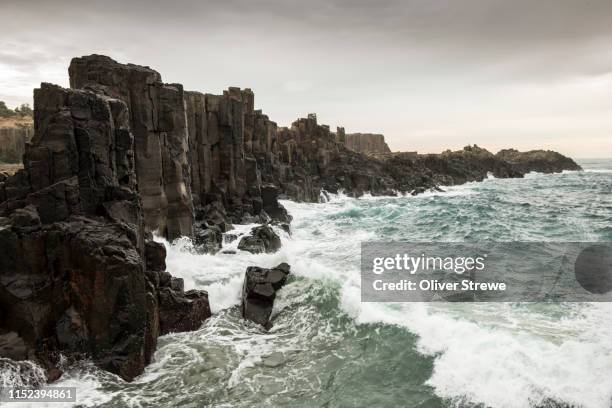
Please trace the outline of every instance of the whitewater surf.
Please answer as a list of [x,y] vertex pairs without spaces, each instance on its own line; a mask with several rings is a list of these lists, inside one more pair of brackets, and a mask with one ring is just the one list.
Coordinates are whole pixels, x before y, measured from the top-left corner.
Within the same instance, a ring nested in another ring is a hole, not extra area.
[[[376,239],[457,241],[484,240],[612,241],[612,161],[582,163],[588,171],[545,175],[533,173],[524,179],[489,179],[414,197],[364,197],[357,199],[336,195],[324,204],[283,203],[294,217],[291,236],[278,227],[283,244],[279,253],[253,255],[237,250],[237,239],[216,255],[197,255],[188,238],[166,243],[168,268],[185,280],[186,287],[207,289],[214,314],[198,331],[162,336],[152,364],[131,384],[85,363],[69,368],[57,385],[78,387],[80,406],[122,407],[139,405],[241,407],[266,406],[379,406],[462,407],[483,406],[515,408],[555,403],[595,408],[609,408],[612,395],[612,343],[611,309],[609,304],[582,303],[384,304],[360,302],[359,242]],[[292,264],[292,278],[279,293],[273,312],[274,326],[269,332],[241,318],[239,307],[244,270],[249,265],[273,266],[281,262]],[[246,234],[251,226],[243,225],[230,233]],[[4,385],[12,380],[4,373]]]

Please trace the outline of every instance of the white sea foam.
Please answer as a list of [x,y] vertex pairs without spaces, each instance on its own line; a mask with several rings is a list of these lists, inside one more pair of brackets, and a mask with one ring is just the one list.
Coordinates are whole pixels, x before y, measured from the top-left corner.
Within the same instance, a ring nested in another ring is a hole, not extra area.
[[[612,347],[609,341],[612,335],[610,328],[602,328],[602,319],[612,311],[609,307],[602,313],[602,305],[593,306],[583,316],[570,320],[558,322],[554,330],[560,333],[567,331],[576,336],[561,337],[550,332],[551,338],[542,333],[535,334],[520,327],[513,330],[497,326],[493,319],[505,308],[499,303],[491,311],[492,315],[480,317],[494,324],[485,324],[466,318],[459,318],[451,312],[418,304],[400,305],[394,308],[359,302],[359,289],[347,287],[343,294],[343,308],[360,323],[376,322],[397,325],[406,328],[419,336],[419,349],[422,353],[436,356],[433,375],[427,382],[442,397],[457,401],[467,401],[493,407],[516,408],[541,404],[550,399],[591,408],[609,408],[612,397],[612,387],[608,381],[612,368]],[[476,309],[480,305],[470,305]]]
[[612,173],[612,169],[585,169],[584,172],[591,173]]
[[[106,392],[101,390],[101,386],[100,375],[116,377],[108,373],[102,373],[90,363],[82,362],[80,370],[73,370],[63,374],[61,378],[49,386],[54,387],[76,387],[76,402],[72,403],[64,402],[60,403],[54,402],[15,402],[11,403],[5,402],[0,405],[9,408],[56,408],[60,406],[65,407],[81,406],[90,407],[96,407],[111,400],[118,393],[112,392]],[[37,376],[42,378],[42,381],[35,386],[42,386],[46,382],[43,369],[30,362],[25,362],[30,364],[29,370],[35,372]],[[4,383],[3,387],[34,387],[36,384],[28,383],[19,382],[10,384]],[[9,373],[4,372],[1,376],[3,377]]]
[[[167,379],[169,373],[186,376],[184,367],[204,365],[210,373],[218,371],[224,392],[239,399],[248,394],[266,392],[283,395],[303,379],[304,389],[319,393],[321,379],[307,372],[309,360],[291,375],[291,379],[266,377],[261,370],[263,365],[289,364],[293,354],[310,347],[317,338],[324,344],[335,336],[342,336],[325,325],[311,324],[319,316],[309,302],[314,281],[326,288],[339,289],[341,310],[353,319],[356,324],[387,324],[401,327],[417,335],[419,353],[434,357],[433,373],[427,382],[440,397],[500,408],[525,407],[551,399],[590,408],[609,408],[612,397],[612,342],[611,307],[606,304],[577,304],[568,306],[571,313],[563,313],[564,318],[528,306],[503,304],[381,304],[361,302],[359,266],[359,242],[384,239],[372,226],[387,226],[389,219],[401,220],[427,202],[414,200],[431,197],[447,197],[481,194],[483,189],[495,187],[499,183],[523,183],[525,180],[502,180],[487,178],[484,182],[445,187],[446,192],[428,192],[420,195],[394,198],[365,196],[355,200],[341,193],[328,195],[325,205],[282,201],[294,218],[292,236],[277,228],[284,244],[276,254],[252,254],[236,250],[239,239],[225,246],[223,250],[235,250],[235,254],[200,255],[194,252],[190,241],[184,239],[169,243],[156,237],[166,246],[168,271],[185,280],[186,288],[199,288],[208,290],[214,316],[197,332],[166,335],[161,339],[154,361],[135,382],[139,388],[147,388],[147,395],[163,395],[158,389],[162,384],[174,387],[174,378]],[[257,326],[236,318],[245,268],[252,265],[269,267],[288,261],[296,278],[279,293],[273,313],[280,316],[272,330],[266,333]],[[73,377],[67,376],[57,385],[76,384],[86,406],[94,406],[113,399],[117,394],[100,390],[99,376],[80,374]],[[122,400],[137,407],[144,396],[140,389],[122,393]],[[240,236],[249,232],[253,225],[239,226],[232,232]],[[298,306],[301,312],[281,313]],[[541,178],[541,174],[530,174],[528,178]]]
[[15,361],[4,358],[0,358],[0,388],[27,387],[36,387],[44,384],[46,381],[44,370],[37,364],[31,361]]
[[[463,400],[495,407],[524,407],[545,402],[550,399],[591,408],[609,408],[612,397],[612,386],[608,380],[612,371],[612,329],[608,320],[612,309],[608,304],[578,305],[582,312],[561,320],[555,320],[545,315],[528,312],[520,308],[515,310],[503,304],[481,305],[459,305],[469,309],[463,315],[455,313],[452,305],[435,306],[416,304],[384,305],[361,302],[359,270],[335,263],[333,267],[318,265],[316,278],[344,281],[341,304],[343,310],[359,323],[381,323],[397,325],[405,328],[419,336],[419,349],[422,353],[436,356],[433,375],[427,383],[433,387],[438,395],[457,401]],[[341,241],[328,241],[334,234],[334,226],[327,224],[318,228],[327,232],[309,251],[316,252],[316,246],[337,245],[330,251],[348,253],[352,257],[358,256],[355,246],[347,243],[346,237]],[[304,218],[313,216],[313,208],[303,204],[287,203],[298,224]],[[344,210],[352,205],[348,200],[341,200],[335,208],[318,209],[324,212]],[[357,230],[350,232],[357,242],[369,234]]]

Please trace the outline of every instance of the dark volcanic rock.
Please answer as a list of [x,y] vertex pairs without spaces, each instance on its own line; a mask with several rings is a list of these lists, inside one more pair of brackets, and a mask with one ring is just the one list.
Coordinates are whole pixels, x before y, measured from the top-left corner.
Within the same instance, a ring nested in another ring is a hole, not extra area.
[[290,265],[283,263],[273,268],[269,269],[257,267],[247,267],[242,293],[242,301],[241,308],[243,318],[250,320],[263,326],[269,330],[272,326],[270,320],[276,293],[287,281],[287,277],[290,272]]
[[269,225],[261,225],[263,226],[256,227],[252,229],[250,235],[243,237],[239,242],[238,249],[254,253],[264,253],[262,252],[271,253],[276,252],[281,246],[281,242],[280,238]]
[[177,332],[190,331],[198,329],[206,319],[210,317],[211,315],[207,292],[199,290],[192,290],[185,292],[174,290],[171,288],[161,288],[159,295],[159,308],[160,334],[166,334],[172,332]]
[[166,255],[166,250],[164,245],[160,243],[153,241],[147,241],[145,245],[145,257],[147,270],[152,271],[166,271],[166,265],[165,261]]
[[165,277],[165,247],[147,240],[134,169],[133,138],[129,126],[127,105],[121,101],[87,91],[68,90],[44,83],[35,93],[35,134],[24,155],[24,169],[0,184],[3,199],[0,203],[0,320],[0,357],[35,359],[46,367],[50,381],[58,377],[58,371],[54,366],[60,353],[70,358],[89,357],[100,367],[130,380],[141,373],[153,354],[158,336],[164,332],[196,329],[210,314],[206,292],[183,292],[182,281]]
[[272,220],[288,224],[292,221],[292,217],[288,213],[286,209],[278,202],[279,188],[272,184],[266,184],[261,187],[262,206],[266,213],[270,216]]
[[21,316],[2,321],[2,328],[18,333],[35,355],[43,353],[39,358],[44,361],[46,350],[56,350],[67,354],[78,353],[89,354],[98,365],[127,379],[131,379],[143,370],[145,356],[143,350],[145,337],[158,334],[150,333],[145,323],[146,319],[144,267],[135,242],[130,240],[124,226],[83,218],[70,221],[46,225],[39,231],[27,232],[15,227],[0,229],[0,247],[11,252],[0,260],[0,306],[3,316]]
[[209,204],[208,204],[199,210],[197,218],[204,221],[209,228],[212,226],[216,227],[222,232],[226,232],[232,229],[233,226],[228,217],[226,213],[225,209],[223,205],[220,201],[215,201]]
[[20,361],[28,359],[28,348],[26,344],[22,338],[15,332],[11,331],[0,335],[0,353],[4,358],[8,358],[16,361]]
[[[184,235],[191,236],[193,224],[193,206],[190,188],[191,184],[188,159],[188,138],[183,87],[178,84],[163,84],[159,73],[149,68],[130,64],[120,64],[105,56],[93,55],[72,60],[69,69],[71,87],[92,90],[124,102],[129,109],[125,115],[134,137],[134,156],[140,196],[142,201],[145,224],[149,231],[157,231],[171,239]],[[87,107],[83,107],[81,117],[89,114]]]
[[390,153],[391,151],[384,139],[384,135],[380,134],[362,133],[345,134],[345,144],[347,148],[357,152],[365,154],[378,153]]
[[221,249],[223,241],[223,235],[220,228],[216,226],[204,225],[204,228],[197,228],[195,234],[194,239],[194,243],[197,249],[205,253],[213,254],[217,252]]
[[560,172],[564,170],[581,170],[581,167],[571,159],[553,151],[536,150],[525,152],[520,152],[514,149],[506,149],[497,153],[496,157],[511,164],[517,171],[524,173],[532,171],[548,173]]

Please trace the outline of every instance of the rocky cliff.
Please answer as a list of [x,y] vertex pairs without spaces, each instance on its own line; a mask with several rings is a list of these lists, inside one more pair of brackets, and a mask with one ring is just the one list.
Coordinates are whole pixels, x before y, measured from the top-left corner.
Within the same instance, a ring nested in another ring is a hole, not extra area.
[[147,67],[119,63],[105,56],[95,55],[74,59],[69,67],[71,90],[44,83],[35,93],[35,133],[23,156],[24,168],[11,177],[0,173],[0,249],[5,256],[0,257],[0,357],[39,360],[52,372],[59,352],[71,358],[87,356],[100,366],[129,380],[141,373],[155,349],[158,334],[195,329],[211,314],[206,291],[184,291],[183,283],[165,271],[165,248],[151,239],[153,231],[169,239],[187,235],[211,252],[219,249],[221,233],[230,229],[232,223],[281,223],[287,230],[291,217],[278,201],[279,197],[311,202],[319,201],[323,193],[343,191],[356,197],[368,191],[373,194],[418,193],[441,184],[455,184],[485,178],[489,172],[498,177],[520,177],[527,171],[556,171],[579,168],[572,160],[555,153],[505,151],[495,155],[476,146],[436,155],[370,157],[346,148],[344,129],[320,125],[314,113],[297,120],[289,127],[280,127],[255,107],[254,94],[248,89],[231,88],[219,95],[187,91],[179,84],[164,84],[159,73]]
[[[289,127],[280,127],[260,110],[256,110],[254,95],[250,89],[230,88],[221,95],[216,95],[187,91],[179,84],[164,84],[159,73],[147,67],[119,63],[105,56],[94,55],[74,59],[69,68],[71,87],[85,89],[124,101],[128,107],[130,126],[135,138],[134,152],[139,190],[143,204],[145,228],[172,239],[182,235],[196,236],[213,227],[223,231],[232,223],[272,219],[278,222],[288,222],[288,216],[276,200],[277,195],[300,201],[317,202],[323,190],[333,192],[343,191],[356,196],[368,191],[374,194],[389,194],[394,191],[407,192],[433,187],[439,183],[453,184],[486,177],[489,171],[501,177],[517,177],[529,169],[517,163],[511,163],[478,148],[479,153],[463,151],[452,154],[416,156],[391,155],[382,135],[370,134],[346,134],[342,127],[332,132],[328,126],[319,124],[314,113],[297,120]],[[265,205],[262,190],[265,185],[274,191]],[[382,152],[370,158],[347,147],[363,151]],[[562,165],[575,168],[575,164],[568,158]],[[529,165],[540,166],[541,162],[531,161]],[[553,160],[553,168],[561,162]]]
[[380,134],[362,133],[353,133],[351,134],[346,134],[345,141],[346,147],[359,153],[368,154],[378,154],[391,153],[391,151],[384,139],[384,135]]
[[88,356],[98,365],[128,380],[139,374],[150,360],[159,335],[170,332],[196,329],[210,314],[207,293],[199,291],[184,292],[181,280],[172,278],[165,270],[165,248],[146,235],[134,160],[135,140],[130,128],[128,107],[123,101],[86,91],[63,89],[53,85],[44,84],[34,92],[36,133],[24,154],[24,169],[0,183],[0,245],[3,255],[0,259],[0,337],[5,345],[0,352],[0,356],[16,360],[35,359],[47,367],[52,379],[57,371],[54,367],[60,352],[70,357],[81,355]]
[[188,153],[188,136],[183,87],[178,84],[163,84],[159,73],[147,67],[120,64],[107,57],[99,56],[74,58],[69,68],[71,88],[87,89],[122,101],[126,104],[128,113],[127,120],[134,137],[134,150],[136,174],[143,210],[145,225],[149,231],[157,231],[171,238],[183,235],[193,235],[193,205],[190,188],[191,184]]

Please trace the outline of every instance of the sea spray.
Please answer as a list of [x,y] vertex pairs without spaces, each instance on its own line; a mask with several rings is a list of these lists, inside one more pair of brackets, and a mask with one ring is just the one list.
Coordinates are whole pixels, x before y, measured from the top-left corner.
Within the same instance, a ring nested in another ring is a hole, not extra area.
[[[183,404],[240,407],[290,405],[296,407],[327,406],[461,406],[524,407],[553,401],[593,408],[609,408],[612,395],[611,309],[609,304],[449,304],[361,303],[358,244],[366,240],[431,241],[493,240],[612,241],[609,229],[612,219],[609,205],[600,197],[611,197],[610,172],[567,172],[562,174],[534,175],[524,179],[492,179],[416,196],[351,198],[333,194],[325,204],[282,202],[294,217],[291,237],[278,230],[284,244],[277,254],[223,253],[199,256],[185,241],[167,242],[169,271],[185,279],[186,287],[208,289],[215,315],[195,332],[162,336],[152,363],[132,385],[96,371],[94,389],[90,372],[76,368],[61,381],[83,381],[82,397],[92,397],[83,405],[121,407],[135,404],[172,406]],[[292,280],[279,292],[273,312],[274,326],[270,332],[241,319],[238,306],[240,290],[247,265],[269,267],[285,261],[292,266]],[[247,233],[251,226],[240,226],[236,234]],[[223,249],[233,250],[236,240]],[[596,168],[612,169],[611,163]]]

